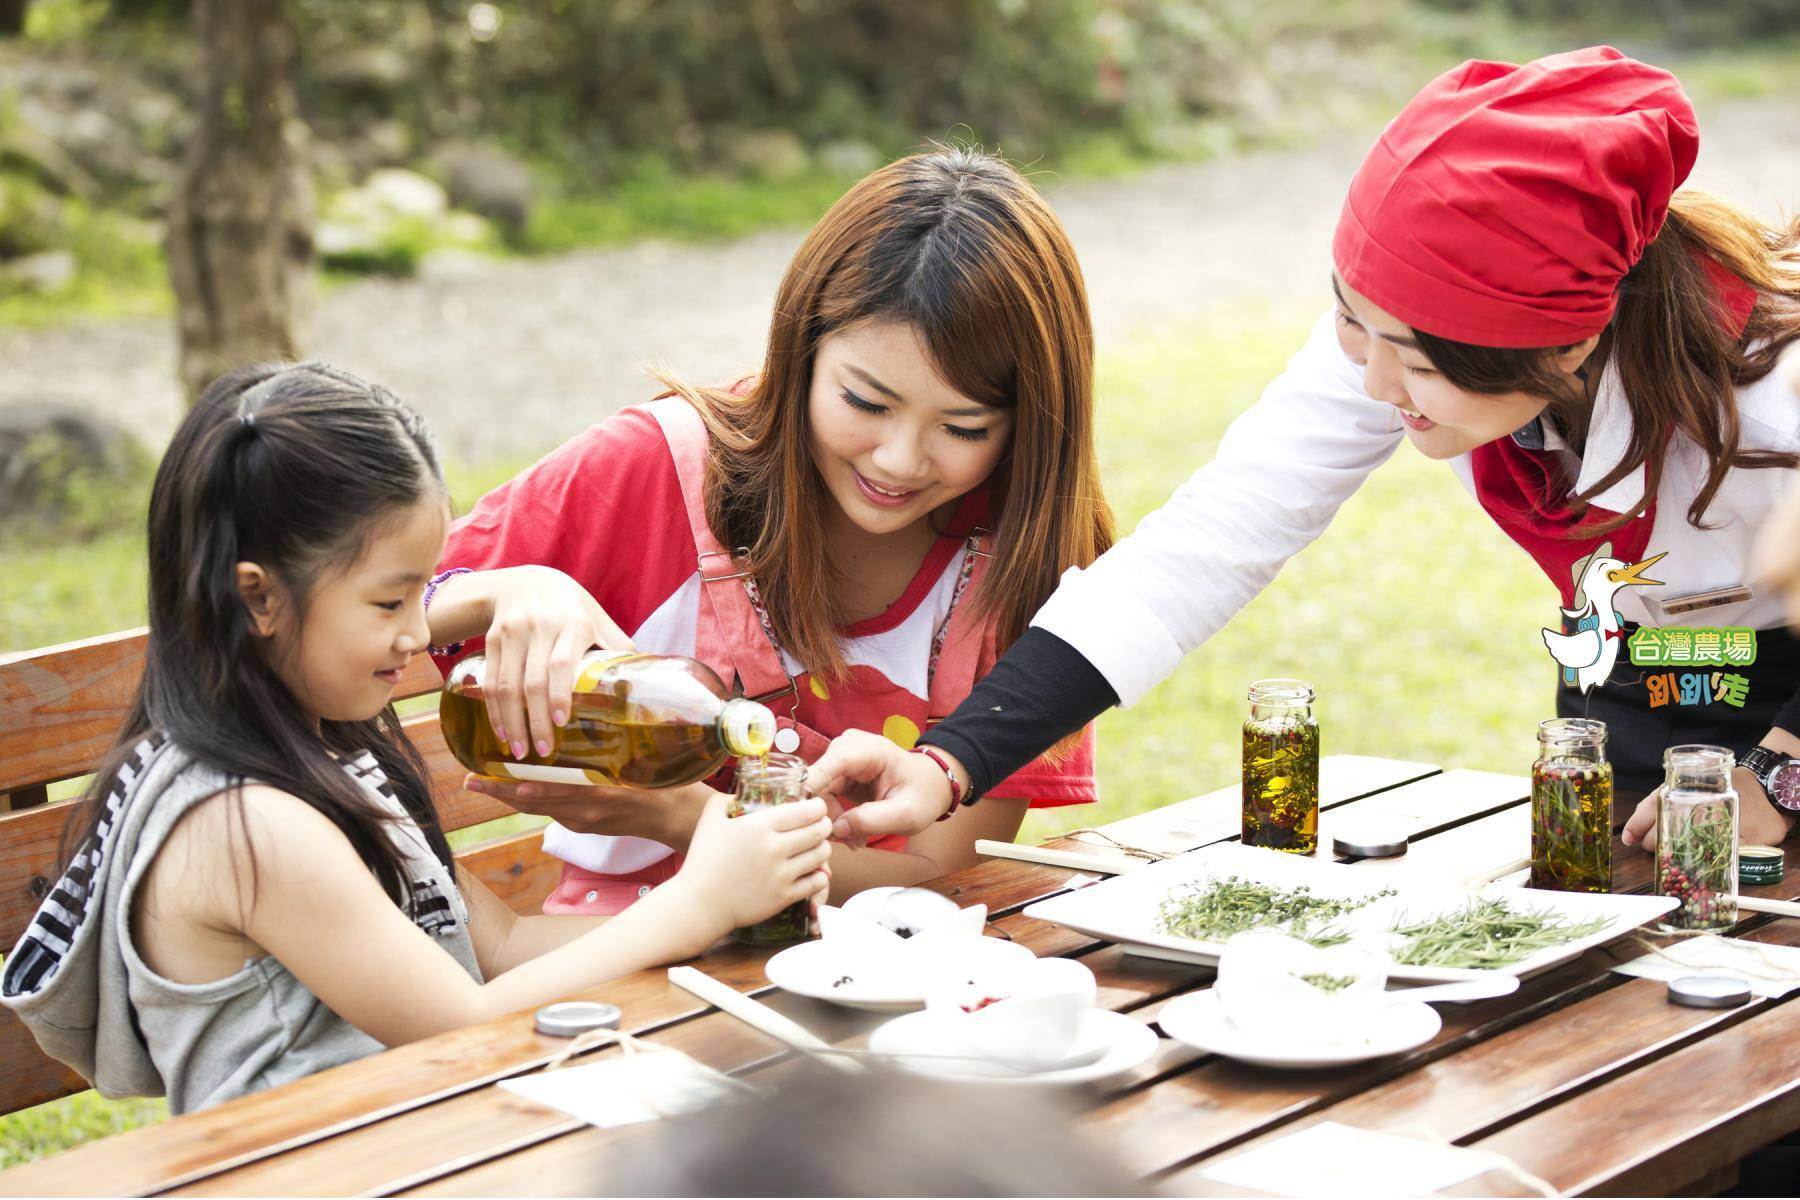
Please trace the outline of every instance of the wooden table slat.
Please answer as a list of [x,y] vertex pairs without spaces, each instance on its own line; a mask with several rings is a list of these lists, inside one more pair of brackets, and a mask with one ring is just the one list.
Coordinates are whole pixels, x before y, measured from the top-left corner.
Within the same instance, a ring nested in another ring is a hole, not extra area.
[[[1716,1176],[1721,1149],[1740,1152],[1800,1123],[1800,1007],[1764,1002],[1731,1014],[1675,1009],[1661,1000],[1662,985],[1606,974],[1616,955],[1603,949],[1532,980],[1516,996],[1445,1010],[1445,1030],[1432,1044],[1402,1058],[1328,1073],[1274,1074],[1214,1059],[1171,1045],[1082,1120],[1085,1126],[1175,1191],[1207,1192],[1204,1169],[1217,1155],[1327,1119],[1415,1127],[1499,1150],[1563,1186],[1600,1191]],[[516,1016],[396,1051],[0,1176],[0,1190],[206,1193],[592,1194],[607,1155],[654,1127],[598,1131],[487,1084],[540,1065],[552,1044]],[[1410,854],[1354,869],[1449,884],[1520,857],[1529,838],[1524,779],[1336,755],[1324,763],[1322,835],[1348,822],[1387,818],[1418,831]],[[1170,999],[1207,982],[1210,970],[1147,960],[1023,915],[1022,908],[1086,878],[1064,870],[991,860],[934,885],[963,904],[988,903],[992,930],[1039,953],[1078,956],[1097,971],[1103,1004],[1151,1022]],[[670,988],[660,969],[590,990],[590,997],[631,998],[626,1024],[715,1066],[777,1079],[788,1057],[760,1034]],[[1122,842],[1192,845],[1237,834],[1236,786],[1107,827]],[[833,1041],[856,1043],[880,1020],[766,989],[760,953],[725,950],[701,961],[703,969],[786,1010]],[[1651,861],[1639,851],[1615,847],[1615,890],[1645,888]],[[1650,1137],[1583,1138],[1581,1129],[1621,1128],[1620,1111],[1655,1125]],[[1800,924],[1761,920],[1758,938],[1800,941]],[[1679,1103],[1658,1106],[1643,1096],[1654,1086],[1682,1086]],[[1731,1053],[1731,1071],[1714,1071],[1707,1050]],[[1472,1182],[1495,1192],[1513,1185],[1492,1174]],[[1340,798],[1346,780],[1364,790]]]

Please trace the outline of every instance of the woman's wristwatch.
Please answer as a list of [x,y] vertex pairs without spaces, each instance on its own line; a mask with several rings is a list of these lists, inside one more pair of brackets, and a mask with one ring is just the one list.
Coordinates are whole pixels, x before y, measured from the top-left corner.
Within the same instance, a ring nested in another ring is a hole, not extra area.
[[1739,761],[1739,765],[1749,770],[1762,786],[1771,800],[1783,811],[1800,814],[1800,760],[1789,754],[1759,745],[1746,753]]

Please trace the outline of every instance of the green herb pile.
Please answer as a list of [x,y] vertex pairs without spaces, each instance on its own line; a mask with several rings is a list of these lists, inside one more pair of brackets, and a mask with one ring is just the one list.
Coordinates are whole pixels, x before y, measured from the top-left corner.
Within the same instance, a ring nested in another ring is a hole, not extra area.
[[1332,899],[1312,895],[1310,887],[1283,888],[1252,882],[1235,875],[1191,884],[1175,889],[1161,903],[1157,927],[1169,935],[1216,943],[1249,929],[1272,929],[1306,941],[1315,946],[1329,946],[1347,941],[1349,934],[1329,927],[1329,923],[1393,892],[1389,889],[1361,898]]
[[1407,941],[1391,953],[1396,962],[1410,966],[1462,969],[1487,969],[1503,967],[1522,961],[1540,950],[1573,942],[1596,933],[1608,924],[1604,917],[1576,923],[1548,911],[1516,911],[1503,899],[1474,900],[1461,909],[1416,923],[1397,922],[1392,931]]
[[1335,993],[1341,991],[1355,983],[1357,977],[1332,975],[1320,972],[1295,976],[1297,978],[1326,993]]

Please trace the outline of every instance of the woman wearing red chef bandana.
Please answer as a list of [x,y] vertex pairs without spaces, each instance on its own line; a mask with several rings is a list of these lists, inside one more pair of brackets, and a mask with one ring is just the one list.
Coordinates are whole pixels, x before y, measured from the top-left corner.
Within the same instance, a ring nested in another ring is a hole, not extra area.
[[[1618,640],[1611,674],[1545,640],[1559,664],[1558,713],[1604,719],[1621,794],[1655,788],[1665,747],[1694,741],[1728,746],[1737,756],[1744,842],[1780,842],[1800,803],[1800,643],[1782,627],[1781,600],[1751,577],[1752,548],[1800,458],[1800,225],[1772,229],[1728,201],[1680,189],[1698,153],[1694,111],[1673,75],[1601,46],[1518,65],[1471,61],[1431,82],[1387,127],[1352,181],[1333,243],[1335,311],[1223,439],[1218,456],[1091,568],[1070,571],[1024,635],[953,715],[923,737],[935,759],[847,734],[815,766],[811,785],[859,803],[838,821],[841,838],[919,828],[1115,703],[1131,705],[1268,583],[1403,439],[1452,468],[1480,505],[1556,584],[1568,612],[1563,637]],[[1756,661],[1714,665],[1713,629],[1754,631]],[[1634,636],[1669,656],[1668,666],[1635,666],[1624,648]],[[1655,821],[1648,801],[1627,824],[1626,840],[1642,843]]]

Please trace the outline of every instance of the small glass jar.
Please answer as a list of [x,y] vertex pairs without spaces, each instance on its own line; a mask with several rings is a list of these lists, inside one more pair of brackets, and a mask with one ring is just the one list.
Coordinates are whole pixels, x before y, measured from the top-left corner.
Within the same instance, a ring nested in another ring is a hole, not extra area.
[[1312,854],[1317,848],[1319,805],[1319,729],[1312,713],[1313,687],[1292,678],[1257,681],[1248,689],[1249,715],[1242,728],[1242,844],[1301,854]]
[[1612,830],[1613,770],[1605,755],[1607,732],[1604,722],[1579,718],[1561,718],[1542,721],[1537,732],[1541,750],[1532,770],[1531,814],[1532,824],[1530,887],[1571,892],[1609,893],[1612,888]]
[[1659,798],[1656,884],[1658,894],[1676,898],[1680,904],[1659,923],[1663,931],[1723,931],[1737,922],[1739,799],[1730,778],[1736,760],[1729,750],[1716,746],[1686,745],[1669,748],[1664,755],[1665,779]]
[[[727,810],[732,818],[803,799],[807,764],[796,755],[770,754],[762,758],[744,758],[738,762],[736,794]],[[732,931],[733,940],[750,945],[779,945],[803,940],[809,936],[810,901],[802,899],[761,922]]]

